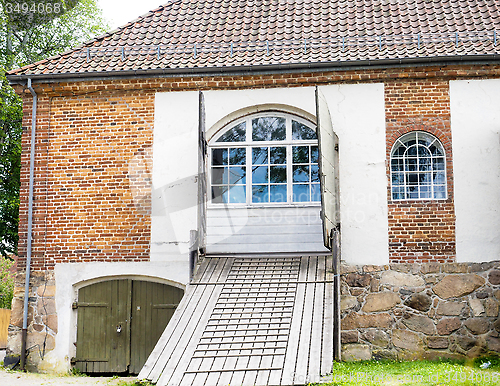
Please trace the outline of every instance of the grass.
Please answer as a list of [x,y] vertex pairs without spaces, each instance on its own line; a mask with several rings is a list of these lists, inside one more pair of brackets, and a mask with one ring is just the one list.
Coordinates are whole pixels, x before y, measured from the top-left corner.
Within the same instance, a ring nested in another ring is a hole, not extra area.
[[[352,386],[378,386],[382,385],[399,386],[405,385],[420,386],[474,386],[498,386],[500,382],[500,359],[495,357],[477,359],[469,362],[444,360],[440,361],[413,361],[409,362],[385,361],[351,362],[335,363],[332,374],[319,383],[310,383],[310,385]],[[487,362],[491,363],[488,369],[481,369],[480,365]]]
[[120,382],[115,385],[117,386],[154,386],[153,384],[147,381],[142,381],[136,380],[131,382],[123,381],[118,381]]

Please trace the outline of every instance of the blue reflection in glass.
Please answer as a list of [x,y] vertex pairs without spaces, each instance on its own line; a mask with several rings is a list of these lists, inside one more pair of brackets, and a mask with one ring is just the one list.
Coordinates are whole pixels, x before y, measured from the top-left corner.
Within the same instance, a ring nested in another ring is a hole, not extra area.
[[320,184],[312,184],[311,187],[311,201],[316,202],[322,201],[321,200],[321,195]]
[[268,162],[268,148],[266,147],[255,147],[253,148],[252,149],[252,162],[254,165],[261,164],[267,164]]
[[293,202],[309,202],[310,200],[309,185],[307,184],[294,184],[293,187]]
[[309,182],[309,166],[307,165],[294,165],[293,168],[293,182]]
[[319,166],[317,165],[312,165],[311,168],[311,182],[320,182],[319,171]]
[[252,182],[257,184],[264,183],[269,183],[268,166],[257,166],[259,167],[254,167],[252,173]]
[[234,184],[245,184],[246,182],[246,168],[244,167],[230,167],[229,170],[229,184],[233,185]]
[[246,191],[245,186],[231,186],[229,190],[229,195],[230,203],[245,203],[246,201]]
[[268,185],[253,185],[252,188],[252,203],[264,203],[269,202],[268,189]]
[[229,154],[229,163],[232,165],[245,165],[246,163],[246,149],[244,148],[231,148]]
[[271,147],[270,150],[270,163],[273,164],[285,164],[286,162],[286,147]]
[[270,201],[273,202],[286,202],[287,200],[287,189],[286,185],[271,185],[270,188]]

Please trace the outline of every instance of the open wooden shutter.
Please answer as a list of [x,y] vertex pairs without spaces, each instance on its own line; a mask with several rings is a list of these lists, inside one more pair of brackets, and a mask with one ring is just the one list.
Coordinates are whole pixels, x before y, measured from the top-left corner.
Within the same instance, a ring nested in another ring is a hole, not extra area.
[[339,207],[339,180],[338,171],[339,167],[338,146],[338,137],[334,132],[329,110],[326,100],[320,89],[316,86],[316,103],[317,129],[319,148],[319,164],[321,188],[321,198],[323,229],[324,244],[326,248],[332,250],[332,231],[338,228],[340,224]]
[[198,242],[198,250],[204,252],[206,248],[206,219],[207,211],[206,207],[207,203],[207,188],[206,167],[207,147],[207,143],[205,135],[206,131],[205,116],[205,107],[204,96],[201,91],[199,94],[199,137],[198,166],[198,236],[197,234]]

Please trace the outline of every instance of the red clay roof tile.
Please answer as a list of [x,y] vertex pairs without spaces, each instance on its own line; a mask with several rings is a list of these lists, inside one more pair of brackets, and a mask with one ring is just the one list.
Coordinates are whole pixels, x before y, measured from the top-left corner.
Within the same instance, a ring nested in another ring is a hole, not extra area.
[[[370,60],[485,55],[500,54],[500,4],[498,0],[443,0],[439,1],[419,0],[406,1],[336,0],[174,0],[125,25],[82,46],[57,56],[10,72],[10,76],[47,74],[51,75],[78,74],[93,76],[100,72],[117,72],[131,70],[192,70],[198,68],[219,68],[229,70],[241,67],[281,64],[288,65],[314,63],[342,62],[355,63],[360,60]],[[496,45],[494,39],[498,35]]]

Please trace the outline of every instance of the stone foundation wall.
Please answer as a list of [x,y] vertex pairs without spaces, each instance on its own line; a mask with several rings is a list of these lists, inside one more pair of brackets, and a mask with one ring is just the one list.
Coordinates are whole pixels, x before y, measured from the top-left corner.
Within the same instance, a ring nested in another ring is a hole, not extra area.
[[493,353],[500,354],[500,322],[499,315],[500,293],[500,261],[488,263],[455,263],[393,264],[386,266],[354,266],[342,265],[341,290],[341,302],[342,354],[343,360],[398,359],[402,360],[476,357]]
[[[55,295],[55,282],[54,271],[49,271],[45,272],[31,272],[28,312],[28,328],[27,343],[28,355],[26,364],[26,368],[30,371],[36,371],[40,370],[39,366],[46,354],[55,348],[55,337],[57,333],[58,325],[56,310]],[[8,346],[7,350],[9,354],[21,354],[21,336],[23,321],[24,291],[25,274],[20,273],[16,276],[11,318],[9,329]]]
[[[341,289],[342,351],[343,360],[398,359],[402,360],[475,357],[495,353],[500,355],[500,261],[488,263],[454,263],[394,264],[383,266],[360,266],[342,265]],[[27,363],[28,370],[40,370],[39,366],[45,354],[54,349],[55,339],[57,332],[57,319],[55,301],[55,280],[53,271],[31,273],[28,321],[28,343],[29,353]],[[12,308],[11,324],[9,330],[8,353],[19,354],[21,350],[21,337],[24,289],[24,275],[18,273]]]

